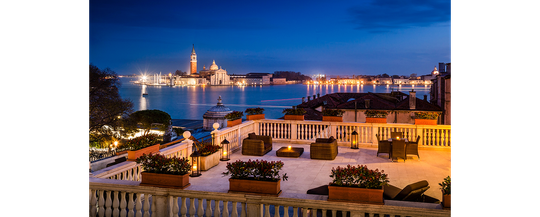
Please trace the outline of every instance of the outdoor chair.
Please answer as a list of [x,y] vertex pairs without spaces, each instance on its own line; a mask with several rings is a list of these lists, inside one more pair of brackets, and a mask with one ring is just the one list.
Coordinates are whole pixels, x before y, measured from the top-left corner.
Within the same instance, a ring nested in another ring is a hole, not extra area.
[[406,155],[417,155],[417,156],[419,159],[418,146],[420,138],[420,136],[417,136],[417,140],[415,142],[411,142],[407,143],[406,148]]
[[392,162],[395,157],[396,159],[399,157],[404,159],[405,162],[406,158],[406,144],[404,140],[402,139],[399,140],[392,140],[391,156],[392,160]]
[[248,133],[248,138],[244,139],[242,145],[242,155],[249,155],[262,156],[271,151],[272,149],[272,138],[269,136],[256,135],[255,133],[250,133],[249,135]]
[[310,144],[310,158],[313,159],[330,160],[334,160],[336,157],[338,153],[338,148],[337,141],[332,135],[329,139],[323,138],[317,138],[315,142]]
[[376,134],[377,139],[378,143],[377,157],[380,153],[385,153],[389,155],[389,159],[390,158],[391,142],[390,142],[386,140],[380,140],[380,138],[379,134]]
[[426,196],[423,195],[425,191],[426,191],[430,188],[429,183],[425,180],[423,180],[418,182],[407,185],[405,188],[401,189],[397,187],[391,185],[387,185],[383,187],[383,198],[386,200],[414,201],[415,202],[436,202],[434,198],[428,197],[431,200],[426,200]]
[[397,137],[401,138],[405,138],[403,136],[403,132],[391,132],[391,137],[392,139],[396,139]]

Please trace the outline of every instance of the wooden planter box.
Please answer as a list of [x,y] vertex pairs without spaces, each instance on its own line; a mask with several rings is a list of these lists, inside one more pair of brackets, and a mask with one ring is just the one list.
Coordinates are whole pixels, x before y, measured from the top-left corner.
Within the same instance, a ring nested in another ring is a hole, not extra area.
[[443,194],[442,201],[442,206],[445,208],[451,208],[451,194]]
[[156,145],[151,146],[141,149],[133,151],[129,150],[127,151],[128,155],[128,161],[135,161],[136,159],[144,154],[147,154],[159,152],[159,148],[160,144],[156,144]]
[[220,160],[220,151],[219,151],[207,156],[201,156],[200,159],[200,168],[202,171],[206,171],[215,166],[218,165],[218,164]]
[[227,123],[227,127],[232,127],[236,125],[238,125],[242,123],[242,119],[241,118],[231,121],[228,120]]
[[366,117],[366,123],[387,123],[387,119],[386,117],[384,118],[378,118],[370,117]]
[[246,120],[251,121],[249,120],[254,120],[265,119],[265,114],[258,114],[254,115],[246,115]]
[[341,116],[323,116],[322,122],[323,121],[338,122],[343,122],[343,117]]
[[383,189],[371,189],[351,187],[347,187],[333,186],[329,185],[328,187],[329,193],[328,197],[328,201],[348,202],[359,203],[382,205],[384,204],[383,199]]
[[415,119],[415,125],[437,125],[437,120],[435,119],[436,120],[426,119]]
[[304,115],[285,115],[284,118],[286,120],[302,120],[303,122],[304,118]]
[[255,180],[233,179],[229,179],[229,192],[235,192],[250,193],[262,195],[266,195],[277,196],[281,193],[280,186],[280,180],[276,181],[259,181]]
[[189,173],[184,175],[161,174],[145,172],[141,172],[142,180],[140,184],[142,186],[150,186],[166,188],[184,189],[190,185],[189,180]]

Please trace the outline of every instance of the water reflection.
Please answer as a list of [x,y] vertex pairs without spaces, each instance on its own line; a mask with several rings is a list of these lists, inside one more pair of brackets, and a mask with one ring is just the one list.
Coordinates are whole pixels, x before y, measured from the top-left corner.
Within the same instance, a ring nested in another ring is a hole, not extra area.
[[[139,110],[147,110],[147,100],[145,96],[143,94],[147,93],[146,90],[147,92],[146,88],[147,89],[146,85],[142,85],[141,90],[140,101],[139,106]],[[148,96],[147,94],[146,96]]]

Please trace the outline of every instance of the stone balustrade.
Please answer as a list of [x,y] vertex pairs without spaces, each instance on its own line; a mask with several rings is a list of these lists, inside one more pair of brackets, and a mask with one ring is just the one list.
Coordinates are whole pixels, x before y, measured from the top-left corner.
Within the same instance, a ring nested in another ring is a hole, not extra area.
[[321,212],[322,216],[326,216],[328,210],[334,217],[338,212],[349,213],[351,217],[362,217],[366,215],[373,217],[376,213],[380,216],[450,216],[450,210],[425,209],[419,208],[390,206],[386,205],[375,205],[325,201],[304,199],[286,198],[228,193],[208,192],[144,186],[138,186],[140,182],[132,181],[114,180],[95,178],[89,178],[89,210],[90,216],[149,216],[156,217],[183,216],[216,216],[249,217],[315,216],[317,211]]

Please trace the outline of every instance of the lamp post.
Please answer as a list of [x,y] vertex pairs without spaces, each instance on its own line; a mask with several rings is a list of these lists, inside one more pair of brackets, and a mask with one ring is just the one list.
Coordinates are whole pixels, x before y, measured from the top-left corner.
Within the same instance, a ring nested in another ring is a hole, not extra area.
[[358,149],[358,133],[355,131],[353,131],[351,135],[351,149]]
[[230,144],[228,140],[224,139],[221,143],[221,157],[220,161],[229,161],[230,159]]

